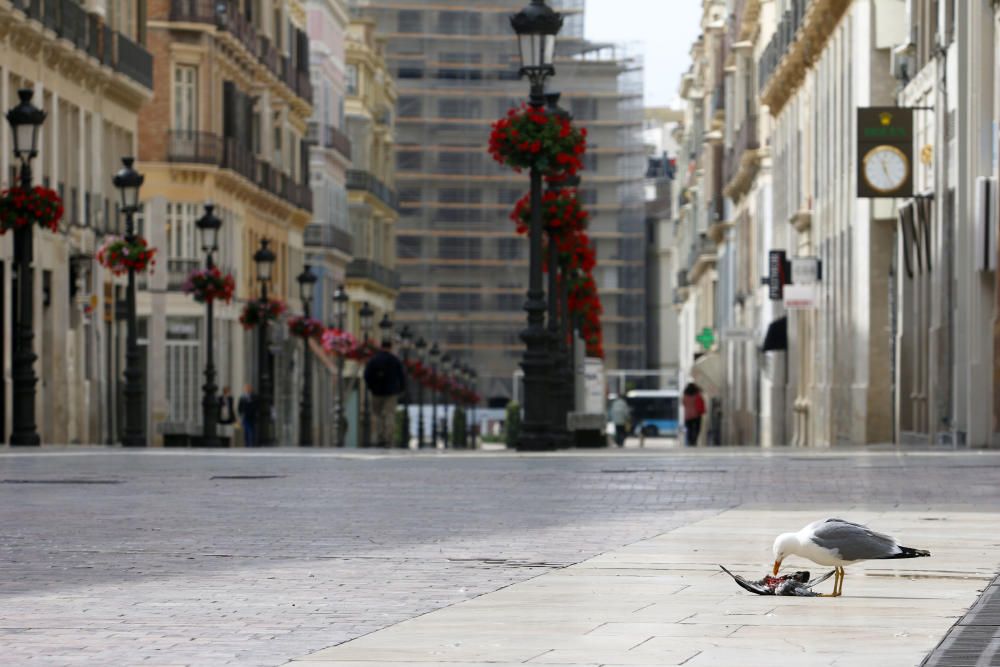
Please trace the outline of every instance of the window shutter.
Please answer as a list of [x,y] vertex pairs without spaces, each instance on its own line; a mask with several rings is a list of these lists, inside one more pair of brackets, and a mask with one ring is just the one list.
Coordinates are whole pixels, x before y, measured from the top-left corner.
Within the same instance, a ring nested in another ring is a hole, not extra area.
[[238,94],[234,82],[230,81],[224,81],[223,88],[223,135],[227,138],[236,136],[236,95]]
[[301,168],[300,175],[302,184],[308,186],[310,179],[310,150],[309,143],[304,139],[300,139],[300,158]]

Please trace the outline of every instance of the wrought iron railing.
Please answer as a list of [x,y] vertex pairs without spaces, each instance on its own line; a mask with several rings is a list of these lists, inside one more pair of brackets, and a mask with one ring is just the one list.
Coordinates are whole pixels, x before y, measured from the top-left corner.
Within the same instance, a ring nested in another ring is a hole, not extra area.
[[353,252],[353,237],[351,233],[341,228],[331,224],[312,224],[306,227],[304,237],[304,244],[308,247],[319,247],[336,249],[348,254]]
[[370,173],[362,170],[348,170],[347,174],[346,185],[347,189],[363,190],[367,191],[374,195],[389,207],[395,209],[398,207],[398,202],[396,192],[387,186],[380,180]]
[[726,183],[730,183],[738,173],[741,165],[744,153],[750,150],[756,150],[759,146],[757,135],[757,115],[748,115],[735,134],[732,145],[727,152],[724,167],[724,179]]
[[796,40],[798,31],[806,14],[809,4],[814,0],[792,0],[791,7],[785,11],[773,36],[764,50],[758,63],[758,87],[759,93],[765,89],[784,55]]
[[198,132],[179,130],[170,130],[168,136],[167,160],[174,162],[188,162],[208,164],[220,164],[222,156],[222,143],[220,138],[217,134],[208,132]]
[[367,279],[383,285],[393,290],[398,290],[400,286],[400,280],[399,273],[382,265],[372,260],[358,258],[349,263],[346,269],[346,278]]

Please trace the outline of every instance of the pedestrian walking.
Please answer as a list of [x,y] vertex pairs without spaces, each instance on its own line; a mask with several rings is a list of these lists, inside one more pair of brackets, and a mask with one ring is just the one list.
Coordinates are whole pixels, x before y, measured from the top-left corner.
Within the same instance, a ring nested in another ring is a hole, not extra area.
[[689,383],[685,388],[683,394],[683,407],[687,446],[696,446],[701,428],[702,418],[706,411],[706,405],[700,388],[695,383]]
[[218,398],[219,408],[219,412],[218,423],[222,425],[230,425],[235,423],[236,419],[233,398],[231,395],[229,386],[225,386],[222,390],[222,395]]
[[389,447],[394,442],[397,398],[405,389],[406,374],[402,363],[392,352],[392,342],[384,339],[380,350],[365,365],[364,381],[372,397],[372,409],[374,421],[374,441],[376,446]]
[[238,403],[237,410],[239,415],[244,436],[245,447],[249,448],[257,446],[257,426],[258,420],[259,400],[257,396],[253,391],[252,385],[246,384],[244,388],[244,394],[240,396]]
[[627,436],[627,428],[630,415],[630,409],[627,402],[620,396],[616,396],[611,402],[610,411],[611,420],[614,425],[614,440],[618,447],[623,447]]

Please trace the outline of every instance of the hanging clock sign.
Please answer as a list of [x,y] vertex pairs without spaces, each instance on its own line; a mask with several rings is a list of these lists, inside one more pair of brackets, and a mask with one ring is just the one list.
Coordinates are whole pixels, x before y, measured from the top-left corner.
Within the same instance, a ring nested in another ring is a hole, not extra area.
[[911,197],[913,193],[913,110],[909,108],[893,107],[857,108],[857,130],[858,198],[884,198]]

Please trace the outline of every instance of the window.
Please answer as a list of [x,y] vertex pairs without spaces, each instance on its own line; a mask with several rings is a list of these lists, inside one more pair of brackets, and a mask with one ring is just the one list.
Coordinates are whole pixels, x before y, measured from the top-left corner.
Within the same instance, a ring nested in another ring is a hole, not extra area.
[[482,199],[482,191],[479,189],[453,188],[443,188],[438,193],[438,203],[480,203]]
[[460,34],[469,35],[479,34],[482,32],[481,15],[473,12],[457,11],[443,11],[439,13],[438,24],[438,32],[448,35],[456,35]]
[[424,308],[424,294],[417,292],[401,291],[398,296],[396,302],[396,309],[399,311],[422,311]]
[[496,310],[506,312],[516,312],[522,310],[525,302],[525,295],[516,293],[500,294],[496,296]]
[[174,68],[174,109],[172,125],[175,131],[190,134],[196,132],[198,127],[197,118],[197,67],[184,65],[179,65]]
[[439,239],[439,258],[444,259],[479,259],[482,255],[482,244],[481,239],[477,238],[459,237],[443,237]]
[[398,99],[398,115],[404,117],[418,117],[422,115],[422,98],[414,96],[403,96]]
[[397,236],[397,257],[402,259],[413,258],[417,258],[421,257],[422,249],[422,244],[423,238],[418,236]]
[[346,70],[346,79],[347,93],[351,95],[358,95],[359,91],[357,66],[353,64],[348,64]]
[[397,169],[402,170],[419,170],[422,166],[422,153],[418,151],[401,151],[397,151],[396,158]]
[[516,238],[504,238],[499,240],[498,249],[498,259],[505,260],[518,260],[522,258],[526,242],[523,238],[518,237]]
[[526,189],[515,189],[503,188],[498,191],[498,204],[513,205],[527,193]]
[[598,117],[598,101],[595,99],[572,99],[570,106],[570,111],[575,120],[581,121],[586,120],[596,120]]
[[444,311],[454,311],[465,312],[479,310],[481,309],[481,294],[477,293],[464,292],[462,293],[443,293],[438,295],[438,309]]
[[398,32],[403,33],[418,33],[422,32],[422,17],[421,12],[412,10],[399,11],[398,18]]
[[479,118],[482,114],[482,110],[481,101],[477,99],[445,99],[439,100],[438,107],[438,116],[444,118]]
[[482,167],[482,154],[476,153],[441,152],[438,157],[438,171],[447,174],[462,174],[474,172],[478,172]]

